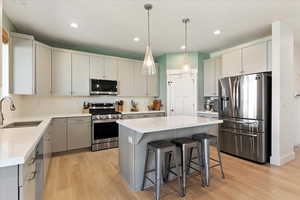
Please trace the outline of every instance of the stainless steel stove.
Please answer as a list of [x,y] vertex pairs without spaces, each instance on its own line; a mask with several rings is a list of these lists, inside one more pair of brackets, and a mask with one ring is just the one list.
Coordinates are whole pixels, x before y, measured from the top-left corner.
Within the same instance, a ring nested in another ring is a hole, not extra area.
[[96,151],[106,149],[114,148],[118,147],[118,126],[116,122],[117,120],[122,118],[122,114],[119,112],[115,112],[115,107],[113,103],[89,103],[89,111],[92,115],[92,151]]

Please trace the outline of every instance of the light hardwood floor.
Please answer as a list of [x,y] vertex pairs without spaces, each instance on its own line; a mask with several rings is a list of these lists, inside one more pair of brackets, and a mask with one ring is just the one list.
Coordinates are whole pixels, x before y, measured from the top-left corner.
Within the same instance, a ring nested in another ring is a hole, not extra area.
[[[296,148],[296,160],[293,161],[282,167],[277,167],[266,165],[260,165],[250,162],[238,159],[222,153],[226,179],[221,179],[218,169],[213,169],[213,175],[210,188],[203,188],[200,185],[200,176],[189,177],[186,197],[182,198],[173,190],[176,189],[176,181],[163,187],[161,199],[166,200],[182,199],[185,200],[281,200],[293,200],[300,199],[300,148]],[[153,190],[137,192],[132,192],[121,177],[119,173],[118,162],[118,149],[93,152],[84,152],[54,157],[51,164],[45,192],[45,200],[153,200]]]

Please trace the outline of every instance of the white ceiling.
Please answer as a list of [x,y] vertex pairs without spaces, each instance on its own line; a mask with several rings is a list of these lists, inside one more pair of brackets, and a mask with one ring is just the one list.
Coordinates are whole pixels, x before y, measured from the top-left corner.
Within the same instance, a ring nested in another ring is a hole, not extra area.
[[[300,27],[297,22],[300,21],[300,0],[294,0],[147,0],[30,0],[4,0],[4,10],[20,32],[33,34],[38,39],[62,43],[86,46],[122,52],[133,53],[143,55],[146,43],[146,15],[143,5],[149,2],[153,4],[153,9],[151,13],[151,37],[153,54],[157,56],[167,52],[178,52],[183,43],[184,29],[181,19],[188,16],[191,20],[189,27],[189,51],[211,52],[263,37],[271,34],[271,22],[278,20],[293,19],[295,26]],[[79,29],[71,29],[69,25],[72,21],[79,24]],[[215,36],[211,33],[216,29],[221,29],[223,33],[219,36]],[[137,44],[132,41],[135,36],[141,37],[141,41]]]

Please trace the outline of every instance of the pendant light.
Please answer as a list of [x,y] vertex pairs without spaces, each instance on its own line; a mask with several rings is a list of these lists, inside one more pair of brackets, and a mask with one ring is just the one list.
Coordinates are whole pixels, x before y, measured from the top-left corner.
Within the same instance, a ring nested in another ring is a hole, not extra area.
[[154,75],[156,72],[155,64],[151,49],[150,40],[150,11],[152,8],[152,4],[145,4],[144,7],[147,11],[147,19],[148,19],[147,23],[148,37],[148,41],[145,54],[142,70],[142,73],[145,75]]
[[190,21],[190,19],[189,18],[185,18],[181,21],[184,23],[185,29],[185,34],[184,43],[185,41],[184,48],[185,46],[184,51],[184,63],[182,67],[182,70],[185,72],[189,72],[191,69],[190,65],[188,64],[187,53],[187,23],[191,22]]

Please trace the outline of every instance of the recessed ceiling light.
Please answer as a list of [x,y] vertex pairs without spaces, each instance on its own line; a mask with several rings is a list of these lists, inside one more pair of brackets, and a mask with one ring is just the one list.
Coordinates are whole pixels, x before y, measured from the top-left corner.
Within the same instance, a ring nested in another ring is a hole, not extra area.
[[221,34],[221,30],[216,30],[212,33],[214,33],[214,35],[220,35]]
[[135,42],[139,42],[140,40],[140,38],[136,37],[134,37],[133,41]]
[[78,24],[73,22],[73,23],[70,24],[70,27],[78,29],[77,28],[80,26]]
[[182,45],[180,48],[183,50],[185,50],[186,46],[185,48],[185,45]]

